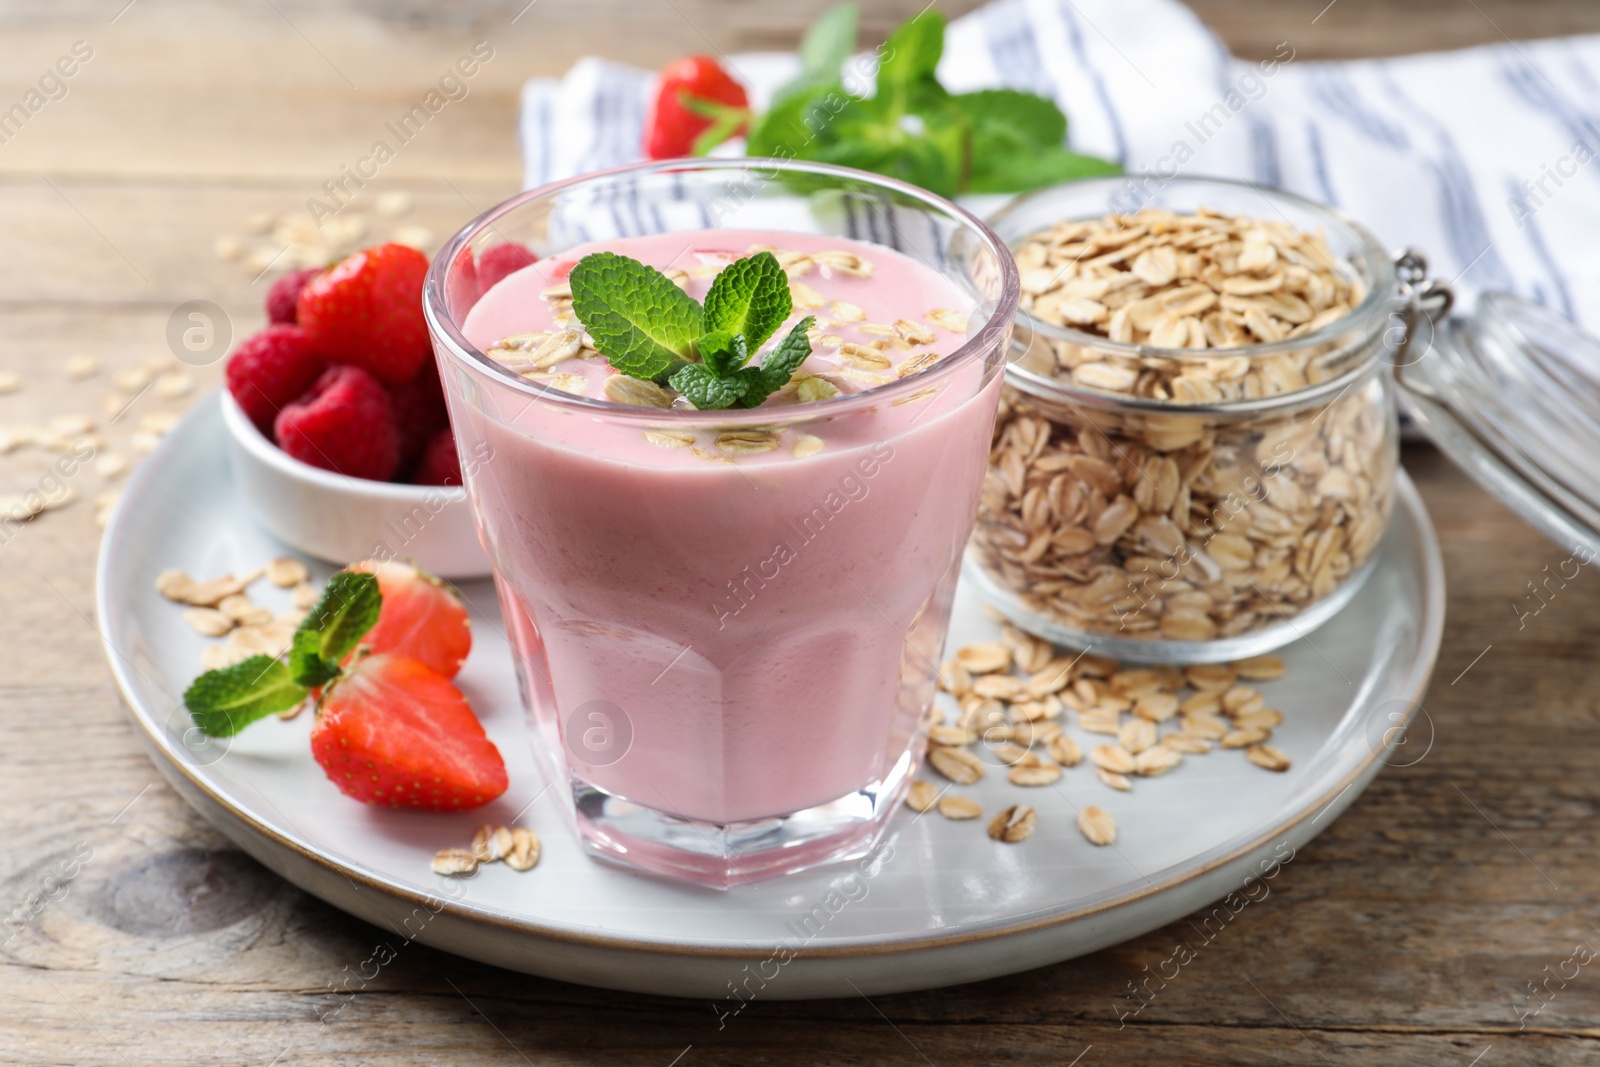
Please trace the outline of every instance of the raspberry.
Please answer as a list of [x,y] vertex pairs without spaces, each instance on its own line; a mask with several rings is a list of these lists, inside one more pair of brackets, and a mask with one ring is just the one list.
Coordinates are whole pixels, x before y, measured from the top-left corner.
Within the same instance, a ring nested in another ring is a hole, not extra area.
[[227,388],[246,415],[267,435],[271,436],[274,422],[281,409],[305,393],[326,368],[326,362],[316,353],[306,332],[296,325],[279,324],[270,326],[244,340],[229,358],[225,370]]
[[423,485],[458,486],[463,485],[459,458],[451,429],[447,428],[438,432],[427,444],[411,480],[414,484]]
[[359,367],[336,365],[328,368],[305,395],[282,410],[275,423],[277,444],[290,456],[313,466],[356,477],[385,481],[394,476],[399,464],[399,442],[389,395],[375,378]]
[[297,324],[297,302],[300,293],[309,280],[322,272],[320,268],[306,268],[280,277],[272,285],[266,298],[265,307],[270,322],[277,324]]
[[409,468],[421,455],[434,435],[449,422],[437,365],[430,359],[410,382],[389,389],[401,449],[401,470]]
[[537,261],[537,256],[525,246],[516,242],[507,242],[483,250],[477,257],[476,278],[480,293],[486,292],[505,277]]
[[357,365],[391,386],[410,381],[431,354],[431,345],[422,309],[422,291],[429,259],[416,249],[390,242],[354,254],[307,282],[297,301],[297,321],[308,331],[316,348],[330,362]]

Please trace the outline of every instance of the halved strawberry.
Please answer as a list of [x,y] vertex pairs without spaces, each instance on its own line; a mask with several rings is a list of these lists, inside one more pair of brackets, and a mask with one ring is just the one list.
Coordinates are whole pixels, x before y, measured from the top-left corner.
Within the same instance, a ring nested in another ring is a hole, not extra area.
[[376,576],[382,601],[377,623],[362,637],[362,644],[374,651],[399,654],[420,661],[447,679],[454,677],[471,650],[472,638],[467,609],[452,588],[408,561],[388,560],[356,563],[347,569]]
[[361,660],[327,687],[321,698],[311,736],[312,756],[344,794],[364,803],[442,811],[458,811],[480,807],[501,795],[509,785],[504,760],[456,686],[422,663],[399,655],[379,653]]

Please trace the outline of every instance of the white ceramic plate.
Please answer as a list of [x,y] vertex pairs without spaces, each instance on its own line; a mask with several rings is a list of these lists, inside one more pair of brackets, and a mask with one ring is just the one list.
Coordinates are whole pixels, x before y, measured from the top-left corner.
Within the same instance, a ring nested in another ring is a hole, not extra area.
[[[600,865],[583,854],[532,760],[493,590],[484,582],[462,586],[475,611],[476,646],[459,681],[508,761],[512,788],[486,810],[455,815],[380,810],[339,796],[308,754],[309,717],[260,723],[226,746],[194,736],[179,697],[198,668],[204,642],[153,589],[160,570],[178,566],[199,577],[249,570],[285,550],[254,523],[228,479],[220,414],[214,398],[194,411],[136,473],[108,530],[100,560],[99,611],[111,666],[158,767],[186,799],[246,852],[306,891],[409,940],[519,971],[620,989],[709,998],[730,1012],[745,998],[800,998],[912,990],[1011,973],[1084,954],[1161,926],[1242,888],[1251,875],[1269,882],[1282,861],[1337,817],[1382,766],[1425,689],[1440,639],[1445,598],[1436,538],[1412,484],[1401,475],[1397,513],[1374,574],[1344,613],[1284,651],[1289,677],[1259,686],[1287,718],[1273,740],[1294,762],[1279,775],[1248,765],[1238,750],[1193,757],[1164,777],[1140,781],[1125,795],[1098,783],[1086,761],[1055,787],[1021,790],[994,773],[968,792],[991,813],[1012,802],[1036,806],[1039,828],[1021,845],[989,841],[981,821],[955,822],[902,810],[890,828],[889,847],[867,870],[838,866],[722,892],[683,886]],[[482,820],[511,822],[522,810],[545,844],[538,868],[521,875],[497,863],[467,881],[433,876],[428,861],[437,848],[465,845]],[[1113,813],[1120,831],[1115,847],[1095,848],[1075,829],[1076,808],[1093,803]],[[951,645],[993,637],[995,630],[968,589],[958,597]],[[274,608],[286,594],[261,583],[252,592]]]

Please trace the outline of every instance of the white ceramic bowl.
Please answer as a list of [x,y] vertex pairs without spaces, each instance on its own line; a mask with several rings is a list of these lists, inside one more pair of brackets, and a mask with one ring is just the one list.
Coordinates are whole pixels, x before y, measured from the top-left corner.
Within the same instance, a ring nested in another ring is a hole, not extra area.
[[224,389],[219,399],[227,428],[230,469],[258,522],[277,538],[310,555],[340,565],[371,558],[407,558],[438,577],[455,580],[486,577],[491,569],[463,488],[396,484],[360,479],[314,467],[290,457],[259,431]]

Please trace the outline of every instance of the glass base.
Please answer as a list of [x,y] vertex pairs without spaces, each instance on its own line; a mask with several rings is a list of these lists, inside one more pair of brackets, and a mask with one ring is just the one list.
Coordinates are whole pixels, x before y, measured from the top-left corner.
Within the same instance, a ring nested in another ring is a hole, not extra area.
[[963,578],[978,590],[983,600],[1020,629],[1065,647],[1131,663],[1184,665],[1229,662],[1276,650],[1303,637],[1333,618],[1356,594],[1376,566],[1377,553],[1332,592],[1293,617],[1236,636],[1206,641],[1183,641],[1128,636],[1077,629],[1034,613],[1012,592],[991,576],[969,552],[963,566]]
[[902,800],[920,761],[921,747],[906,753],[886,777],[827,803],[784,816],[723,824],[687,819],[613,795],[574,776],[570,782],[578,835],[595,859],[721,890],[826,864],[866,856],[878,842],[896,806]]

